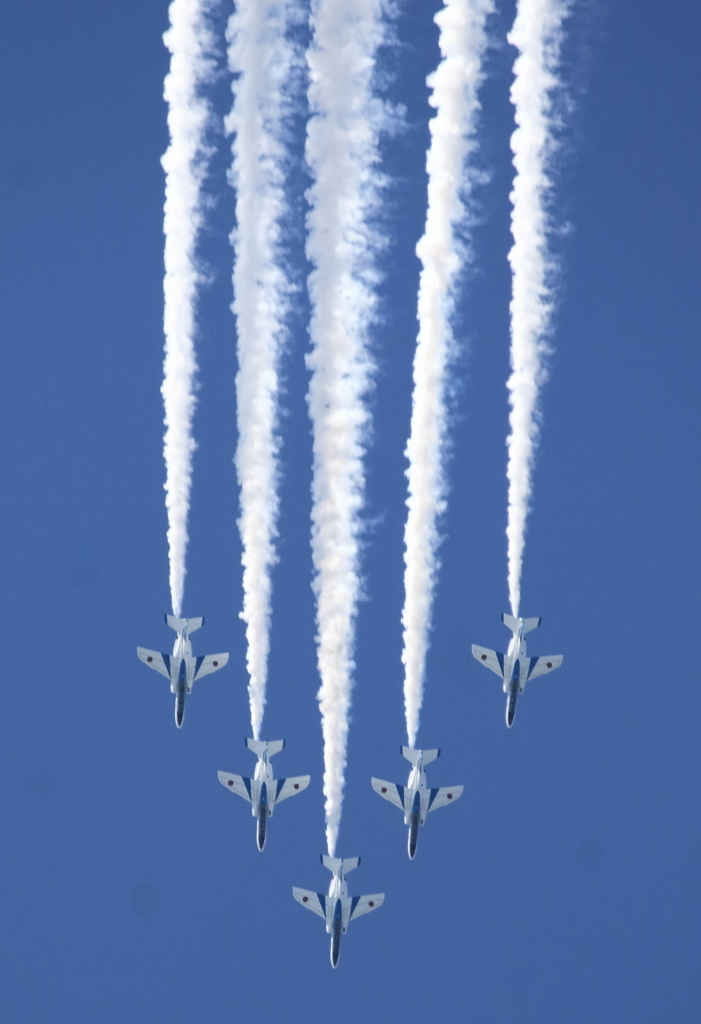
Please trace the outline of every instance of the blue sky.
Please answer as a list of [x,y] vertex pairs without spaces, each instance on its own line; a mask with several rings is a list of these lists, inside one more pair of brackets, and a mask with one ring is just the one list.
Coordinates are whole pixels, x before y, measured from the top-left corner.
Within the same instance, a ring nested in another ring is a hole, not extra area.
[[[275,815],[263,857],[255,849],[253,819],[217,782],[216,769],[244,772],[254,765],[242,742],[248,731],[235,478],[235,333],[229,307],[233,197],[225,184],[226,146],[222,142],[209,185],[215,198],[202,248],[213,275],[201,302],[200,383],[185,611],[208,618],[195,652],[230,650],[230,665],[195,689],[182,733],[176,732],[168,685],[137,662],[135,646],[170,646],[162,450],[162,234],[166,2],[26,0],[6,12],[0,44],[0,439],[0,598],[5,681],[0,722],[0,1014],[10,1024],[222,1024],[229,1021],[448,1022],[571,1024],[699,1020],[699,901],[698,584],[699,432],[699,8],[681,0],[578,4],[571,22],[564,71],[574,102],[556,187],[562,261],[561,291],[525,559],[522,612],[543,617],[532,652],[565,654],[562,670],[528,687],[511,733],[503,725],[503,694],[470,657],[470,643],[506,644],[505,470],[507,417],[510,79],[513,52],[504,42],[514,5],[500,3],[484,92],[482,160],[492,179],[481,191],[474,266],[461,293],[458,319],[465,352],[456,366],[449,501],[419,742],[443,749],[430,781],[466,786],[461,803],[432,817],[410,865],[401,815],[371,793],[371,774],[404,782],[401,632],[404,472],[419,265],[413,250],[424,224],[427,74],[437,62],[433,1],[401,4],[388,95],[407,106],[407,131],[387,142],[383,316],[375,334],[374,438],[368,457],[368,526],[345,805],[338,850],[364,860],[350,880],[352,892],[387,892],[384,908],[348,930],[338,971],[331,972],[324,926],[292,901],[291,886],[325,889],[322,767],[309,544],[311,442],[305,402],[306,299],[300,294],[286,363],[282,511],[265,737],[288,739],[277,771],[313,775],[309,791]],[[222,77],[214,101],[225,112],[229,85]]]

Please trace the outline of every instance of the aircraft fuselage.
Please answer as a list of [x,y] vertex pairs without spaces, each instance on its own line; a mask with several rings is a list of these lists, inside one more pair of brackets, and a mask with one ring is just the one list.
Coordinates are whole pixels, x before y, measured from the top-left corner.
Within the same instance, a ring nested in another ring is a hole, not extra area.
[[409,818],[408,850],[409,858],[413,860],[416,852],[418,834],[418,830],[421,818],[421,804],[419,791],[416,790],[412,804],[412,809]]
[[523,633],[523,622],[518,631],[512,637],[507,652],[504,656],[504,691],[507,695],[505,719],[507,727],[511,729],[515,716],[516,704],[518,696],[522,692],[528,677],[530,662],[527,652],[526,642]]
[[259,851],[262,852],[265,845],[267,819],[270,813],[268,805],[267,794],[267,787],[264,781],[261,787],[257,811],[257,817],[258,821],[257,828],[257,843]]
[[350,914],[351,899],[348,895],[347,884],[342,872],[333,875],[329,888],[328,897],[328,905],[335,907],[330,921],[327,920],[327,933],[331,934],[330,953],[331,964],[334,968],[337,966],[340,954],[340,943],[341,935],[345,932]]
[[339,897],[336,901],[331,930],[330,958],[333,969],[337,966],[340,954],[340,940],[343,929],[343,907],[341,899]]

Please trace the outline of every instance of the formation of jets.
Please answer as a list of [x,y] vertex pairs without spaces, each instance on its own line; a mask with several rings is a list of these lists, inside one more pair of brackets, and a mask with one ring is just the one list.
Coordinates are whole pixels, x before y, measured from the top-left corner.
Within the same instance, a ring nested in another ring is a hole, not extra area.
[[[278,803],[305,790],[311,781],[308,775],[275,780],[270,759],[284,748],[285,740],[269,741],[246,739],[246,746],[258,758],[252,778],[218,771],[218,779],[224,787],[249,802],[256,822],[257,849],[262,852],[265,846],[268,821]],[[408,855],[412,861],[416,853],[419,826],[424,824],[428,813],[456,801],[463,794],[463,786],[428,788],[425,767],[439,757],[440,749],[423,750],[400,746],[401,754],[412,766],[406,786],[372,777],[371,784],[376,793],[402,811],[408,831]],[[345,876],[360,864],[360,858],[337,858],[321,854],[321,862],[332,874],[328,895],[293,887],[293,896],[302,905],[324,919],[327,933],[331,935],[330,956],[332,967],[338,966],[341,939],[351,921],[380,907],[386,895],[349,896]],[[541,618],[523,619],[503,613],[502,621],[513,633],[506,655],[472,644],[473,657],[500,677],[506,695],[506,724],[509,729],[513,726],[517,698],[529,680],[552,671],[562,665],[563,655],[532,657],[527,656],[525,635],[540,625]],[[205,623],[203,618],[186,619],[165,615],[166,622],[177,634],[172,655],[137,647],[137,654],[140,660],[169,679],[175,698],[175,722],[179,729],[183,724],[185,696],[191,692],[193,683],[225,666],[229,658],[228,653],[195,657],[189,637]]]

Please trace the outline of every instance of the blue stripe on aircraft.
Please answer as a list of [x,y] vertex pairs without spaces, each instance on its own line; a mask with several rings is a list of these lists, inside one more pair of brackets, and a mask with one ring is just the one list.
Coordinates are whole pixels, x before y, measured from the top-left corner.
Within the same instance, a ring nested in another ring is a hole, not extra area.
[[248,793],[249,799],[252,800],[251,791],[250,779],[243,777],[243,781],[245,786]]
[[203,661],[205,660],[205,656],[198,656],[196,659],[196,665],[193,680],[196,678]]
[[287,779],[280,779],[277,783],[277,787],[275,795],[275,800],[276,802],[284,785]]
[[319,893],[316,894],[320,902],[323,912],[326,917],[326,895]]
[[498,652],[495,652],[497,657],[502,675],[504,675],[504,655]]
[[530,663],[527,676],[527,679],[530,678],[531,673],[539,659],[538,657],[533,657],[529,659]]
[[438,787],[430,790],[430,796],[428,805],[427,810],[430,810],[431,806],[434,801],[439,790]]
[[353,916],[354,912],[361,897],[355,895],[352,899],[351,907],[349,917],[349,921]]
[[402,805],[403,809],[405,805],[404,791],[404,787],[399,784],[395,784],[396,789]]
[[166,654],[161,654],[163,659],[166,667],[169,674],[171,674],[171,659],[170,655]]

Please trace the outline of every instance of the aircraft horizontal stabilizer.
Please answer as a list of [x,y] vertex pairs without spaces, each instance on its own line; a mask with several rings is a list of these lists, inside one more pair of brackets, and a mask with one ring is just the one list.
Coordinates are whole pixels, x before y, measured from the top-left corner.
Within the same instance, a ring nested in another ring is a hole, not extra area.
[[381,894],[375,894],[352,898],[354,904],[352,907],[349,920],[353,920],[380,907],[384,901],[385,893]]
[[530,667],[528,675],[528,680],[541,676],[559,667],[563,660],[563,655],[549,656],[534,657],[530,659]]
[[514,634],[518,633],[520,622],[523,621],[523,626],[522,635],[525,635],[540,625],[541,621],[540,617],[529,618],[522,620],[502,612],[502,621]]
[[237,775],[218,771],[218,777],[221,784],[246,800],[251,804],[251,780]]
[[440,749],[426,750],[422,751],[413,749],[405,746],[401,746],[401,750],[402,756],[415,766],[418,764],[419,757],[423,754],[422,764],[425,766],[435,760],[440,756]]
[[299,903],[312,911],[325,920],[326,920],[326,895],[293,887],[293,896]]
[[358,857],[341,859],[322,854],[321,861],[324,866],[335,875],[341,867],[344,875],[358,867],[361,859]]
[[377,779],[373,777],[370,781],[375,792],[383,798],[387,800],[404,812],[404,786],[383,780]]
[[203,626],[204,622],[204,617],[188,619],[178,617],[166,614],[165,617],[166,624],[179,634],[186,626],[188,635],[190,635]]
[[198,680],[207,675],[217,671],[227,664],[229,657],[229,653],[223,653],[205,656],[201,656],[197,658],[197,666],[194,674],[193,681]]
[[453,787],[444,787],[436,789],[432,788],[427,811],[431,811],[447,805],[458,799],[463,793],[463,786],[457,786]]
[[149,667],[151,667],[170,680],[170,655],[138,647],[137,648],[137,654],[140,660]]
[[472,652],[475,659],[498,675],[502,680],[504,677],[504,669],[503,671],[504,656],[492,650],[473,644],[472,647]]
[[267,747],[267,753],[269,758],[281,751],[285,745],[285,740],[273,741],[263,741],[246,738],[246,746],[258,757],[262,757]]

